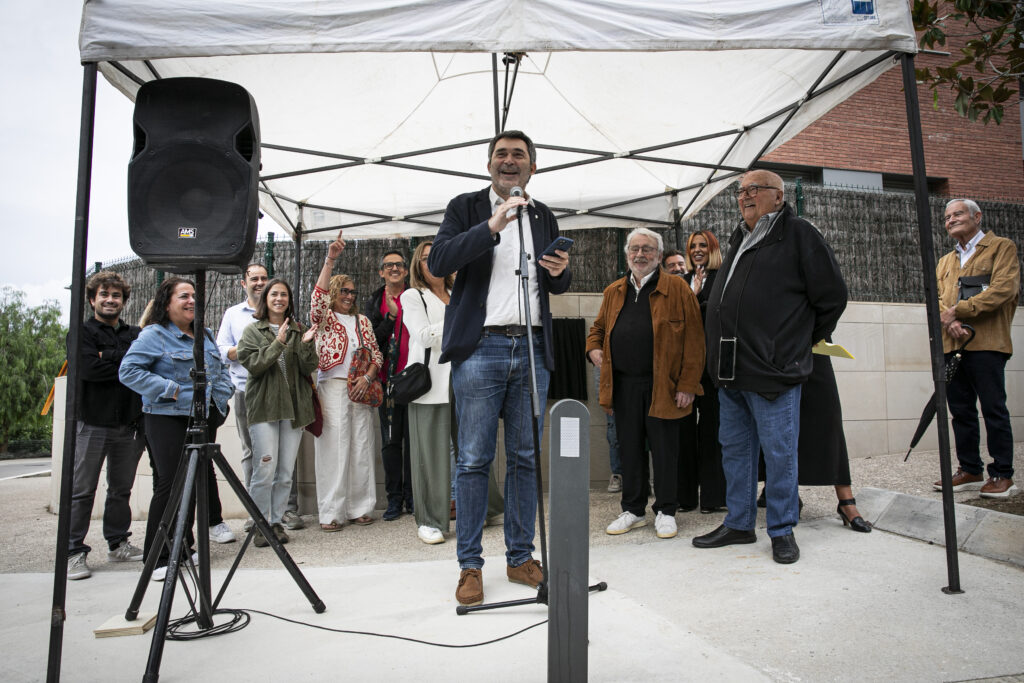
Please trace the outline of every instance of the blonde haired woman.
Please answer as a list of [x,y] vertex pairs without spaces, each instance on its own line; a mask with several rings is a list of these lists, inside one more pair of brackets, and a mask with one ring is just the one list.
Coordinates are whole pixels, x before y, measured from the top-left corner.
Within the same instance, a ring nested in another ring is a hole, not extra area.
[[428,544],[442,543],[449,528],[451,480],[450,458],[451,428],[451,407],[449,401],[450,363],[438,363],[441,352],[445,308],[455,276],[436,277],[428,270],[426,262],[433,242],[427,241],[419,244],[414,252],[410,270],[411,287],[406,289],[401,296],[404,324],[409,333],[409,362],[424,362],[426,351],[430,351],[428,367],[431,379],[431,389],[408,405],[412,488],[416,505],[414,513],[420,540]]
[[[323,430],[315,442],[315,465],[320,528],[326,532],[340,531],[346,521],[362,525],[373,523],[371,514],[376,502],[374,460],[377,449],[376,431],[373,427],[372,407],[358,401],[369,393],[383,362],[368,319],[358,313],[357,294],[354,281],[346,275],[331,275],[335,262],[345,248],[340,230],[337,237],[328,247],[328,253],[312,294],[311,319],[316,332],[316,346],[319,358],[318,391],[323,413]],[[372,363],[368,371],[351,389],[351,399],[347,380],[354,351],[362,345],[369,350]]]

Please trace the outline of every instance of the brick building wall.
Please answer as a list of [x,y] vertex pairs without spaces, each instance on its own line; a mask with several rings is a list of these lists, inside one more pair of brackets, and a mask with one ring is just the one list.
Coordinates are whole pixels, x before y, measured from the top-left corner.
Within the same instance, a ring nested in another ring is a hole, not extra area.
[[[871,84],[838,106],[794,138],[763,158],[768,162],[906,175],[912,174],[901,69],[898,64]],[[937,107],[933,107],[933,92],[926,87],[918,86],[928,178],[943,178],[948,181],[933,188],[941,194],[1021,201],[1024,197],[1020,109],[1015,95],[1006,105],[1003,122],[999,125],[972,122],[958,115],[953,107],[953,98],[947,89],[939,92]],[[915,60],[919,68],[951,63],[952,57],[918,55]],[[958,54],[957,39],[950,39],[944,50]]]

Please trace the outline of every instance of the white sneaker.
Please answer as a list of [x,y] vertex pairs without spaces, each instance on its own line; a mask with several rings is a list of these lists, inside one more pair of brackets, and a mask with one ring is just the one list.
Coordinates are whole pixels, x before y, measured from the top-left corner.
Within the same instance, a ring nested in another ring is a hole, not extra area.
[[[155,568],[151,576],[151,581],[156,582],[162,582],[165,580],[167,571],[167,565]],[[199,557],[197,552],[193,552],[191,557],[193,564],[197,564]],[[183,566],[179,564],[179,574],[183,570]]]
[[621,492],[622,488],[622,478],[620,474],[612,474],[610,477],[609,482],[607,487],[607,491],[613,493]]
[[70,556],[68,559],[67,572],[67,580],[79,580],[91,577],[91,571],[86,563],[87,553],[82,552]]
[[233,542],[237,539],[226,523],[222,522],[214,526],[209,527],[209,539],[214,542],[221,544]]
[[436,528],[425,526],[418,526],[418,536],[420,540],[427,544],[436,544],[443,543],[445,539],[441,531]]
[[623,534],[633,529],[645,526],[647,523],[645,516],[637,516],[627,511],[620,514],[606,529],[606,534],[615,535]]
[[143,559],[143,550],[133,545],[126,539],[115,549],[108,552],[108,560],[113,562],[140,561]]
[[251,530],[254,525],[254,521],[252,518],[248,518],[243,526],[243,530],[246,534]]
[[668,516],[658,511],[655,522],[656,534],[658,538],[674,538],[677,534],[677,525],[674,516]]

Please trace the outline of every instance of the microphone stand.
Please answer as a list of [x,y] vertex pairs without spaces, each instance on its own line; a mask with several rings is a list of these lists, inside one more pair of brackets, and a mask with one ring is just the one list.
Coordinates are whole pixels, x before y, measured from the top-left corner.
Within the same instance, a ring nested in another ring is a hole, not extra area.
[[[543,580],[538,584],[536,597],[516,600],[488,603],[472,606],[458,605],[455,610],[458,615],[463,615],[473,612],[534,604],[548,605],[548,582],[549,572],[547,552],[547,540],[543,496],[543,482],[540,458],[541,452],[539,422],[542,410],[539,399],[532,333],[532,321],[531,302],[529,294],[529,275],[528,264],[529,256],[526,251],[522,217],[523,207],[519,205],[516,210],[519,239],[519,267],[515,274],[519,277],[527,329],[526,335],[529,364],[532,416],[531,420],[537,491],[537,522],[538,526]],[[602,582],[589,587],[590,591],[604,591],[608,586]],[[518,196],[515,190],[523,191],[518,188],[514,188],[511,196]]]

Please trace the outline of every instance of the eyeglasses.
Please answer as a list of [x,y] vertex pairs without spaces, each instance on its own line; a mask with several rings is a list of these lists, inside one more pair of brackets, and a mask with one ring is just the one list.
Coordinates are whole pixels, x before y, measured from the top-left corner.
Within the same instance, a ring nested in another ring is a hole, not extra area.
[[358,289],[340,288],[339,291],[339,296],[343,297],[351,295],[351,296],[356,297],[358,293]]
[[628,247],[627,252],[632,255],[642,252],[645,256],[649,256],[658,252],[657,247],[646,245],[641,247],[633,246]]
[[403,262],[386,262],[381,264],[381,270],[399,270],[405,268],[405,264],[403,260]]
[[752,184],[751,185],[740,187],[735,190],[736,197],[739,198],[746,195],[752,198],[757,196],[759,189],[764,189],[780,191],[780,189],[772,186]]

